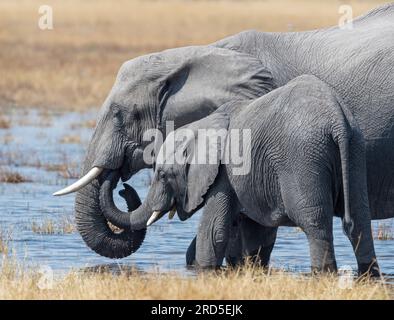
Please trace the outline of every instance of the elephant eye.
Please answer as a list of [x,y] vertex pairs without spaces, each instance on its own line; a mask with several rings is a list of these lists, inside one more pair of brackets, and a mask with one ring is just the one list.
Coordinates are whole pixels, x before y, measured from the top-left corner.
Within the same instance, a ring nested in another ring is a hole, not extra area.
[[115,124],[120,125],[123,123],[122,111],[120,106],[118,105],[112,105],[111,107],[113,116],[114,118]]
[[116,117],[120,115],[121,111],[121,107],[117,104],[112,104],[111,107],[112,114]]

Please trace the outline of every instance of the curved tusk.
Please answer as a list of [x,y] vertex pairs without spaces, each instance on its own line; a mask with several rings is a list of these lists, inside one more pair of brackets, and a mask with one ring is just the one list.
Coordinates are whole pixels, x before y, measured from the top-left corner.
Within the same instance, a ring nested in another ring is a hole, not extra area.
[[60,196],[75,192],[79,190],[88,184],[100,175],[104,169],[99,167],[93,167],[87,174],[71,185],[65,188],[54,193],[53,192],[53,196]]
[[147,222],[147,226],[149,226],[155,222],[159,217],[160,215],[160,211],[154,211],[151,216]]

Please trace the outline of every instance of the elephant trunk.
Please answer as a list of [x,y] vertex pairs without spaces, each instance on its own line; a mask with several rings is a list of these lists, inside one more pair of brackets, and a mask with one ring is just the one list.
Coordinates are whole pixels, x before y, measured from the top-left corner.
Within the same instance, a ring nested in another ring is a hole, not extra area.
[[100,199],[100,207],[102,211],[105,218],[117,227],[122,228],[129,230],[133,230],[137,231],[145,229],[152,212],[146,202],[146,201],[142,204],[135,210],[131,212],[124,212],[118,209],[115,204],[113,198],[113,191],[120,177],[119,173],[116,171],[111,171],[105,179],[105,180],[102,184],[99,197]]
[[[101,210],[99,197],[101,185],[103,180],[102,177],[105,173],[104,171],[101,176],[97,178],[77,192],[75,206],[77,228],[83,239],[88,246],[97,253],[108,258],[122,258],[128,256],[139,249],[145,237],[146,229],[142,229],[137,231],[133,231],[128,228],[119,232],[112,229],[108,223]],[[140,206],[140,201],[133,205],[129,202],[130,209],[134,209],[135,205]],[[88,172],[89,165],[86,165],[84,172]]]

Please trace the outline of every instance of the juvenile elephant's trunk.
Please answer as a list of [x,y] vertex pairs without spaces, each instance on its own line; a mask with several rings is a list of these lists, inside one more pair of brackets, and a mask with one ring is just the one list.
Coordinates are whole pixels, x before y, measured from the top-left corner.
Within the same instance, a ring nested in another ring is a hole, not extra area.
[[[110,228],[107,220],[103,214],[100,205],[99,197],[101,184],[103,183],[103,176],[105,172],[102,175],[80,190],[78,192],[76,196],[76,203],[75,207],[77,228],[83,239],[89,247],[100,255],[111,258],[122,258],[128,256],[137,250],[142,243],[145,237],[146,229],[142,228],[137,231],[133,231],[129,228],[125,228],[122,232],[116,232]],[[130,211],[140,206],[140,200],[133,205],[128,203]]]
[[100,194],[100,207],[106,219],[115,225],[115,226],[129,230],[142,230],[146,228],[149,219],[152,212],[146,202],[146,201],[135,210],[131,212],[124,212],[118,209],[114,203],[113,198],[113,190],[116,186],[119,179],[119,173],[116,171],[111,171],[105,179],[101,187]]

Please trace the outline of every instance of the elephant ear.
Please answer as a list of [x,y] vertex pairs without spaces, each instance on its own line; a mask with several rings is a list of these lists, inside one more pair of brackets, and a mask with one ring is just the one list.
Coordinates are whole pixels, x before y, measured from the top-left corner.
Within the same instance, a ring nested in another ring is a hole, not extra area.
[[186,213],[191,213],[204,201],[204,196],[207,192],[209,188],[214,182],[218,173],[221,160],[223,155],[227,137],[227,131],[229,124],[229,116],[223,112],[215,112],[207,117],[193,123],[185,127],[194,133],[178,148],[183,154],[185,161],[186,189],[183,195],[183,207]]
[[249,100],[257,98],[277,88],[272,75],[260,59],[248,54],[211,46],[195,46],[166,51],[162,55],[162,73],[160,77],[161,88],[159,96],[160,106],[158,112],[158,119],[159,127],[164,128],[165,121],[174,120],[175,128],[179,128],[193,121],[199,120],[217,110],[223,104],[236,100]]

